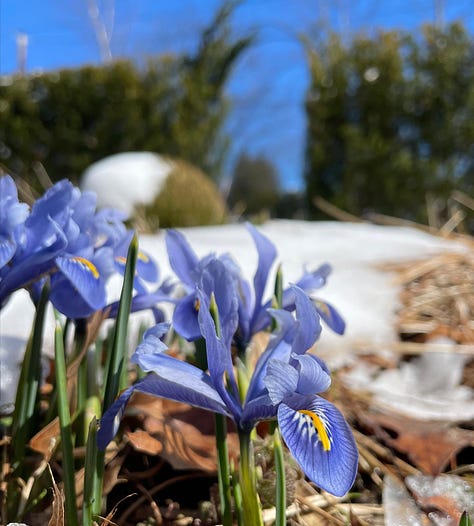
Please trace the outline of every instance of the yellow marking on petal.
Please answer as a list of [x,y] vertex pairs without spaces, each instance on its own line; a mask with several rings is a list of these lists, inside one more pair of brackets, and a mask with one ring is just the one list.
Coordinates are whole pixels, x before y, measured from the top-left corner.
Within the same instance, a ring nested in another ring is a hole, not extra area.
[[144,253],[139,251],[137,257],[137,258],[146,263],[149,262],[149,257]]
[[87,259],[80,256],[76,256],[72,258],[72,259],[78,262],[84,266],[91,272],[95,279],[99,279],[99,273],[95,265]]
[[199,298],[196,298],[196,299],[194,303],[194,309],[198,312],[200,308],[200,302]]
[[299,410],[298,412],[306,415],[310,417],[317,431],[323,447],[324,451],[330,451],[331,447],[331,443],[326,430],[322,421],[320,417],[311,411],[305,410]]
[[331,315],[331,313],[328,307],[325,303],[318,301],[317,303],[317,307],[326,314],[326,316],[330,317]]

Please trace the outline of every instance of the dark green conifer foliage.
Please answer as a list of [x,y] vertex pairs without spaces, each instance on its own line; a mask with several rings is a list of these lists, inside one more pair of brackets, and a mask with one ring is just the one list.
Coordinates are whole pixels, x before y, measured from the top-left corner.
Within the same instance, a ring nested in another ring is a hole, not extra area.
[[0,163],[13,174],[21,176],[40,190],[34,168],[36,163],[41,162],[53,182],[68,176],[76,185],[83,170],[93,162],[106,156],[125,151],[150,151],[181,158],[194,164],[215,180],[220,176],[227,142],[223,129],[228,104],[224,93],[225,85],[238,58],[252,41],[250,36],[236,38],[231,34],[229,20],[235,6],[234,2],[226,2],[201,35],[197,51],[188,55],[154,57],[141,67],[129,61],[116,61],[104,66],[91,66],[56,71],[43,74],[5,78],[0,86]]
[[265,211],[269,213],[273,212],[280,196],[279,183],[278,176],[275,167],[266,159],[262,157],[251,157],[246,154],[242,154],[239,158],[234,169],[233,178],[228,197],[228,204],[230,209],[237,210],[246,216],[250,216]]
[[315,48],[307,46],[312,81],[306,100],[308,123],[305,176],[307,200],[311,208],[314,196],[319,195],[350,212],[360,215],[370,210],[417,220],[425,220],[425,195],[430,194],[446,200],[453,187],[471,194],[474,190],[474,41],[460,24],[454,24],[442,29],[427,25],[419,37],[393,32],[380,32],[373,37],[357,36],[347,46],[338,35],[332,35],[326,43]]

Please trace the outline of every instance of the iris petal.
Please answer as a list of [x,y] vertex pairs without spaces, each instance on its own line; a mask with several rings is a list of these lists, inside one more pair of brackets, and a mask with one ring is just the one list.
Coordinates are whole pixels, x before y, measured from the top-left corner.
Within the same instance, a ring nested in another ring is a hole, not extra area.
[[292,349],[296,354],[302,354],[312,347],[319,336],[321,332],[321,326],[318,314],[313,304],[304,291],[297,287],[292,287],[295,294],[296,311],[296,315],[299,325],[296,336],[293,342]]
[[15,252],[16,248],[16,244],[10,239],[4,236],[0,236],[0,269],[9,262],[13,256]]
[[84,258],[77,256],[65,257],[67,256],[59,256],[55,260],[59,270],[62,274],[90,307],[94,310],[98,310],[104,307],[106,300],[106,296],[104,282],[96,266],[90,261]]
[[199,259],[187,241],[184,235],[177,231],[171,229],[166,232],[166,244],[171,267],[180,280],[186,285],[192,289],[194,289],[194,272],[198,265]]
[[177,303],[173,315],[173,325],[178,334],[189,341],[194,341],[201,337],[201,333],[197,316],[197,305],[195,292],[189,294]]
[[276,404],[280,403],[285,397],[294,392],[297,386],[299,376],[297,370],[289,364],[280,360],[272,359],[268,361],[267,372],[264,380],[264,384],[273,403]]
[[[144,334],[142,342],[138,346],[134,354],[136,363],[140,363],[138,357],[142,355],[154,355],[166,351],[168,347],[164,343],[161,339],[169,329],[169,324],[165,323],[160,323],[147,330]],[[143,370],[148,370],[144,367],[142,367]]]
[[331,378],[326,365],[323,361],[316,356],[311,354],[299,355],[294,354],[292,358],[297,364],[299,372],[299,376],[296,391],[301,394],[311,394],[325,392],[330,386],[331,382]]
[[282,402],[278,409],[278,420],[283,437],[292,454],[310,479],[323,489],[337,496],[342,496],[348,492],[353,484],[357,473],[358,457],[356,445],[350,429],[343,416],[332,404],[317,396],[308,397],[301,397],[299,405],[293,403],[291,407]]
[[345,330],[345,321],[334,307],[330,304],[324,301],[315,298],[314,303],[318,312],[321,317],[329,327],[335,332],[340,335],[344,334]]
[[252,327],[258,316],[262,302],[262,298],[264,293],[269,274],[270,269],[276,257],[277,253],[276,249],[272,242],[266,237],[261,234],[258,230],[249,223],[247,223],[246,226],[254,241],[258,254],[258,264],[256,272],[254,276],[254,289],[255,293],[254,304],[254,313],[251,322]]
[[[174,367],[163,367],[162,370],[167,377],[161,377],[154,374],[150,374],[128,389],[121,395],[103,415],[98,435],[98,447],[103,450],[116,434],[120,420],[123,414],[125,407],[131,396],[135,391],[180,402],[187,403],[193,406],[228,416],[231,416],[226,407],[213,387],[196,373],[205,374],[196,368],[196,372],[190,373],[182,368],[177,368],[180,372],[172,377],[169,376]],[[178,360],[168,357],[176,365]],[[179,362],[186,365],[185,362]]]

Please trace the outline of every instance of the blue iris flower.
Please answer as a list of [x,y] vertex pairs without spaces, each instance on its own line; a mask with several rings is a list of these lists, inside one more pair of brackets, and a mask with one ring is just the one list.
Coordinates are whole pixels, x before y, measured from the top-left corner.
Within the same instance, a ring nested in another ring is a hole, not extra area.
[[[268,310],[271,305],[271,300],[264,302],[263,298],[271,268],[277,256],[277,251],[272,242],[248,222],[246,226],[251,235],[258,253],[258,262],[252,285],[243,278],[241,270],[229,254],[220,255],[210,254],[200,260],[187,241],[183,234],[175,230],[168,230],[166,234],[166,242],[170,264],[185,290],[185,296],[177,302],[173,317],[173,324],[176,331],[190,342],[201,337],[197,311],[197,287],[209,262],[218,259],[227,267],[237,284],[238,292],[238,329],[235,335],[235,342],[239,348],[245,348],[253,335],[269,326],[271,319]],[[309,294],[324,286],[332,268],[327,263],[312,271],[305,270],[303,276],[294,284]],[[338,334],[343,334],[345,329],[344,321],[335,308],[321,299],[313,298],[317,311],[330,328]],[[295,310],[295,296],[294,291],[291,287],[283,290],[282,307],[290,311]]]
[[[116,433],[121,416],[130,397],[136,391],[185,403],[227,416],[234,420],[240,433],[249,433],[260,420],[277,419],[284,439],[293,455],[309,478],[322,488],[338,496],[345,494],[351,487],[356,476],[358,458],[356,446],[350,428],[337,408],[317,394],[329,389],[330,375],[324,362],[317,357],[306,352],[319,336],[321,328],[316,308],[304,292],[298,287],[292,287],[296,317],[286,310],[274,310],[270,313],[277,321],[279,329],[271,338],[267,348],[260,357],[251,378],[245,398],[242,402],[232,360],[231,343],[239,321],[239,301],[235,279],[222,261],[216,259],[208,263],[197,289],[199,328],[206,342],[208,371],[203,370],[168,355],[162,339],[168,328],[167,324],[158,324],[147,332],[131,359],[150,374],[122,393],[103,416],[98,434],[99,448],[104,449]],[[210,303],[215,299],[219,313],[219,337],[210,310]]]
[[[124,217],[119,211],[111,209],[96,211],[96,195],[89,192],[82,193],[67,180],[60,181],[47,190],[33,205],[30,214],[25,205],[19,203],[15,186],[10,176],[0,178],[0,307],[4,304],[12,293],[21,288],[27,288],[35,299],[46,278],[50,276],[50,298],[55,308],[70,318],[84,318],[106,306],[106,283],[111,274],[117,271],[116,260],[124,255],[124,242],[130,242],[130,234],[123,223]],[[142,263],[137,266],[137,273],[147,280],[156,276],[156,265],[143,254]],[[141,287],[141,280],[137,277],[137,284]]]
[[2,269],[12,258],[21,239],[21,227],[29,213],[28,205],[19,202],[16,185],[10,176],[5,176],[0,178],[0,269]]

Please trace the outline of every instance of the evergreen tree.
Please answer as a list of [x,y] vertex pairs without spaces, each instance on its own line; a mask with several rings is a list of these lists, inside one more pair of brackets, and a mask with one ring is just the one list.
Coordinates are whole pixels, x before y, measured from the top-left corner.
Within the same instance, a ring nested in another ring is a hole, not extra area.
[[226,82],[237,59],[252,41],[251,37],[235,38],[230,34],[229,21],[235,4],[227,2],[218,12],[207,28],[203,31],[197,51],[189,55],[173,57],[165,56],[152,59],[142,68],[129,61],[118,61],[99,67],[89,66],[29,76],[15,76],[5,79],[0,87],[0,160],[7,170],[39,186],[33,171],[35,163],[41,162],[53,181],[67,177],[77,184],[82,173],[92,162],[112,154],[127,151],[151,151],[181,158],[194,164],[216,180],[219,176],[226,151],[226,139],[223,129],[228,104],[224,92]]
[[275,167],[266,159],[262,157],[251,157],[246,154],[242,154],[239,158],[234,169],[232,183],[228,197],[228,204],[230,209],[235,209],[242,210],[244,215],[249,216],[260,213],[264,211],[273,212],[275,206],[279,200],[280,193],[278,176]]
[[360,215],[369,210],[420,220],[425,220],[425,196],[427,192],[446,198],[453,187],[472,192],[473,177],[474,61],[474,42],[460,25],[454,24],[442,30],[427,25],[421,39],[394,32],[380,32],[373,38],[358,36],[346,47],[339,36],[333,34],[327,43],[315,49],[307,47],[312,79],[306,102],[308,125],[305,175],[307,199],[310,206],[315,195],[319,195],[350,212]]

